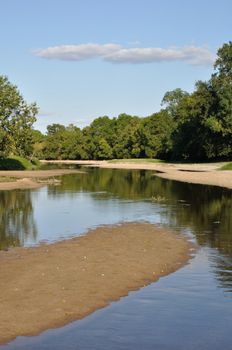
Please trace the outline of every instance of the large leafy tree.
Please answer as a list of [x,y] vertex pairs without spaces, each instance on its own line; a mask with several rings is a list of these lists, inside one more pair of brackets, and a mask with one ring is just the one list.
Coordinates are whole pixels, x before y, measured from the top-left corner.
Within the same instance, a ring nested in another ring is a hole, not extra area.
[[38,110],[36,104],[27,104],[20,93],[16,86],[10,83],[7,77],[3,76],[0,76],[0,157],[6,156],[12,153],[23,156],[29,156],[32,151],[32,128],[33,124],[36,120],[35,116]]
[[91,159],[111,159],[113,154],[112,148],[115,142],[115,136],[116,138],[115,129],[115,119],[111,119],[107,116],[103,116],[97,118],[87,127],[83,129],[83,133],[88,151],[88,157]]
[[172,153],[174,159],[198,160],[221,159],[230,159],[232,156],[232,42],[230,42],[218,50],[218,57],[214,65],[215,71],[212,75],[210,80],[205,82],[199,81],[196,84],[195,91],[191,94],[184,93],[179,89],[166,93],[163,100],[166,110],[176,122],[176,125],[172,135],[173,141],[173,149]]
[[119,115],[117,119],[115,119],[116,126],[115,127],[115,133],[116,137],[113,148],[113,153],[115,158],[137,158],[141,156],[142,148],[140,132],[141,122],[141,118],[123,113]]
[[143,152],[143,156],[151,158],[155,158],[158,157],[166,159],[170,157],[170,152],[172,149],[172,134],[176,124],[173,119],[166,110],[161,110],[161,111],[143,119],[141,128],[140,132],[141,136],[141,140]]
[[79,128],[72,124],[71,124],[66,127],[60,124],[52,124],[47,126],[47,135],[44,143],[44,147],[43,151],[45,158],[50,159],[88,159],[87,147],[87,143],[84,137],[82,132]]

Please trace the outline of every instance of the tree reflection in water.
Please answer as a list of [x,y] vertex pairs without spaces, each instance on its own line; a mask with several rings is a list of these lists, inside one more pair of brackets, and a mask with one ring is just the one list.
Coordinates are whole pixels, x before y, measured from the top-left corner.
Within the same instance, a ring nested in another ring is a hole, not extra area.
[[161,198],[162,201],[157,200],[156,204],[160,205],[163,209],[161,214],[167,224],[175,229],[191,231],[200,246],[210,248],[214,250],[211,254],[210,259],[220,284],[222,284],[227,291],[232,291],[232,194],[231,190],[221,188],[212,186],[198,185],[166,180],[156,177],[152,171],[135,171],[104,169],[96,169],[89,169],[87,174],[79,174],[74,176],[64,175],[61,186],[53,187],[49,188],[49,195],[56,197],[62,192],[68,196],[74,196],[76,191],[82,191],[90,193],[98,200],[109,197],[127,200],[155,200]]
[[30,190],[24,190],[20,191],[16,190],[10,191],[0,191],[0,249],[5,249],[9,247],[16,246],[20,246],[24,244],[26,237],[34,240],[36,239],[37,231],[33,216],[33,210]]

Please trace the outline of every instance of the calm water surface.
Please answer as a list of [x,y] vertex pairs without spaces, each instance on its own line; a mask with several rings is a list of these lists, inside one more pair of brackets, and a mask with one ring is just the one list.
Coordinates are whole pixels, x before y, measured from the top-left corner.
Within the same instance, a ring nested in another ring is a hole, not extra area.
[[185,267],[173,274],[136,292],[81,320],[55,330],[49,330],[36,337],[20,337],[0,349],[16,350],[85,349],[152,349],[163,350],[176,349],[180,350],[193,349],[232,349],[231,335],[232,319],[232,192],[221,188],[187,184],[155,178],[150,171],[133,171],[104,169],[87,169],[87,174],[67,175],[62,177],[60,186],[49,186],[36,190],[0,191],[0,249],[21,245],[28,246],[83,234],[90,228],[103,224],[111,224],[124,221],[144,220],[170,227],[191,237],[200,247],[195,257]]

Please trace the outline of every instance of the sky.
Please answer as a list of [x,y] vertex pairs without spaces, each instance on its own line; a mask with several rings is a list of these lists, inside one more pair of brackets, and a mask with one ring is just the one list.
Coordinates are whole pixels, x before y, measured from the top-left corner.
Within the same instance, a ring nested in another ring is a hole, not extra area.
[[116,118],[121,112],[144,117],[158,111],[161,107],[161,102],[165,92],[178,88],[191,92],[197,80],[208,80],[213,71],[213,64],[217,51],[223,44],[232,40],[232,27],[231,22],[232,0],[215,1],[211,0],[61,0],[0,0],[0,75],[6,75],[13,84],[17,85],[25,100],[29,103],[36,102],[39,108],[35,128],[45,132],[47,124],[58,123],[66,125],[71,123],[81,128],[90,124],[94,118],[105,115]]

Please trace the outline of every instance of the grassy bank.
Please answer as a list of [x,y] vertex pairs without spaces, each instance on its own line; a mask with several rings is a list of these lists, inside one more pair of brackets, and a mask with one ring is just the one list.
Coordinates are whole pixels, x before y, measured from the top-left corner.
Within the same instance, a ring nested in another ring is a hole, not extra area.
[[0,170],[31,170],[38,169],[40,166],[40,162],[37,160],[29,161],[29,160],[22,157],[16,156],[9,156],[11,157],[4,158],[0,158]]
[[230,162],[222,166],[219,170],[232,170],[232,162]]

